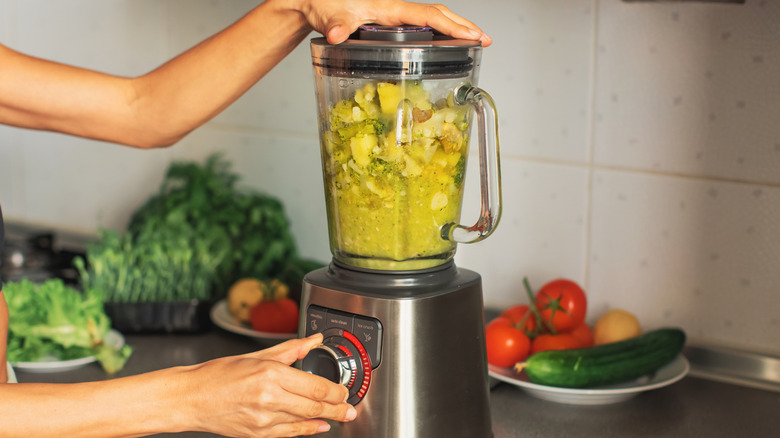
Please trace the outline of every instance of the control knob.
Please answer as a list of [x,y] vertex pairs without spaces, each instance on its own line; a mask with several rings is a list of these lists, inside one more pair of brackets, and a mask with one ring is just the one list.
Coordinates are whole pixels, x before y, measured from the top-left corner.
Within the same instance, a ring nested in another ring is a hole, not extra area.
[[301,364],[301,370],[324,377],[333,382],[344,385],[349,388],[354,384],[357,372],[357,362],[348,348],[336,340],[331,338],[326,340],[321,344],[315,347],[306,355]]

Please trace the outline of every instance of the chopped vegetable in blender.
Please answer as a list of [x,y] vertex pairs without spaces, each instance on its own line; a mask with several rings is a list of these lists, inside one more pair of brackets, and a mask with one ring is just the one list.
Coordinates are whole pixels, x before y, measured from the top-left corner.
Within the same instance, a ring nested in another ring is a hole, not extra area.
[[331,108],[329,114],[330,130],[325,132],[322,139],[332,244],[341,253],[360,260],[369,267],[385,268],[395,262],[418,259],[418,264],[403,268],[423,268],[433,259],[447,258],[455,251],[455,243],[441,238],[441,227],[459,220],[468,142],[469,107],[455,105],[451,95],[433,102],[427,89],[418,81],[402,81],[398,83],[384,82],[369,82],[355,92],[353,98],[341,100]]

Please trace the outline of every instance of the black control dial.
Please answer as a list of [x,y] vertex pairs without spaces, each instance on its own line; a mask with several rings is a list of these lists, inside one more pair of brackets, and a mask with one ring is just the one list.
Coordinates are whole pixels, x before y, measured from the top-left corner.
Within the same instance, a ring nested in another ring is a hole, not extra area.
[[320,345],[312,349],[303,360],[301,366],[302,370],[308,372],[324,377],[333,382],[349,387],[353,386],[357,372],[357,361],[347,347],[334,337],[327,339]]

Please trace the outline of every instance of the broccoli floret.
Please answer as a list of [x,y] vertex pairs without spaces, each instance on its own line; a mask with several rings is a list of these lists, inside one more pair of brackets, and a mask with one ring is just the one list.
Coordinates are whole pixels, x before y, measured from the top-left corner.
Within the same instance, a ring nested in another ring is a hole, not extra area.
[[465,175],[465,171],[466,161],[465,156],[461,156],[455,166],[454,173],[454,178],[453,183],[459,188],[462,183]]
[[385,132],[387,123],[379,119],[369,119],[356,123],[352,123],[336,130],[342,143],[347,143],[348,145],[350,139],[359,135],[373,135],[380,136]]
[[368,173],[373,176],[387,175],[397,170],[397,163],[388,161],[378,158],[373,158],[370,162],[367,168]]
[[333,107],[330,113],[330,123],[332,127],[339,127],[353,123],[353,107],[355,106],[353,102],[346,100],[342,100]]
[[365,123],[369,124],[374,128],[375,134],[379,136],[384,134],[387,129],[388,121],[380,118],[370,119],[365,121]]

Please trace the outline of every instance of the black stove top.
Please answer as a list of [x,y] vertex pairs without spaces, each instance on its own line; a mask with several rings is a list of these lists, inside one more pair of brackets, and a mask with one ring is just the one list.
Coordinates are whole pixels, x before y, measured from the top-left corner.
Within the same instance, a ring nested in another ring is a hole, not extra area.
[[38,283],[53,278],[62,279],[66,284],[77,285],[79,281],[77,271],[74,266],[73,262],[76,257],[85,257],[85,252],[78,249],[66,248],[57,248],[57,233],[47,230],[31,230],[10,232],[6,231],[6,241],[0,260],[0,276],[4,282],[17,281],[25,279]]

